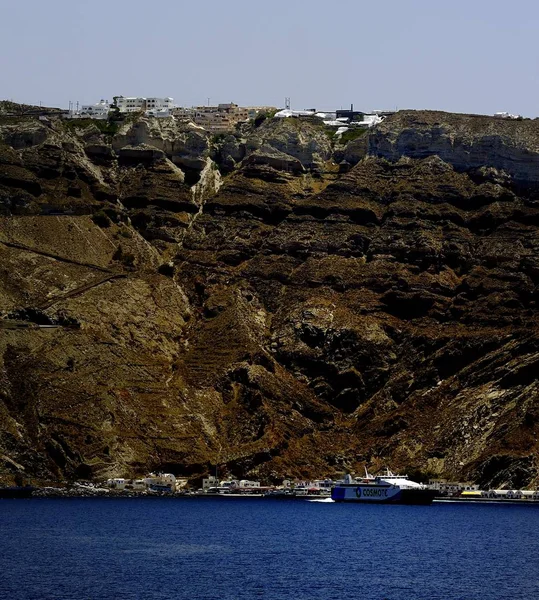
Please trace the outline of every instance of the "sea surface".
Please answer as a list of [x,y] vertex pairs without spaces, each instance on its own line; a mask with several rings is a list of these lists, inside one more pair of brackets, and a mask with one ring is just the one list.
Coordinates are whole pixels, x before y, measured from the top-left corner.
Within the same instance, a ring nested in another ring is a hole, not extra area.
[[483,599],[539,599],[539,506],[517,506],[440,503],[425,507],[417,506],[364,505],[265,499],[180,499],[163,498],[101,499],[37,499],[0,501],[0,600],[200,599],[343,600]]

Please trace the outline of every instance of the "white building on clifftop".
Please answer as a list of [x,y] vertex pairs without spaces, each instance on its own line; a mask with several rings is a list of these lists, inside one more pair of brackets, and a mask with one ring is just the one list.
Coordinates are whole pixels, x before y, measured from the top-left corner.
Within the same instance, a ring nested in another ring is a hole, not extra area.
[[111,107],[108,101],[102,99],[95,104],[91,105],[82,105],[79,115],[83,117],[98,119],[106,119]]
[[154,111],[155,113],[170,112],[173,107],[174,107],[173,98],[169,97],[160,98],[156,97],[126,97],[120,96],[115,98],[116,102],[116,105],[121,113],[144,112]]
[[142,97],[125,97],[121,96],[115,98],[117,108],[118,108],[121,113],[126,113],[142,111],[145,109],[145,103],[146,99]]

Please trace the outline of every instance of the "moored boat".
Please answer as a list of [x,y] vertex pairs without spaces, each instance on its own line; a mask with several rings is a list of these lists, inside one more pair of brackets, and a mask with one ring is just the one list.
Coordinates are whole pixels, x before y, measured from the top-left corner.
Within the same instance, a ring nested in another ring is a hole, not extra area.
[[411,504],[431,504],[436,494],[434,490],[428,489],[425,485],[412,481],[405,475],[395,475],[388,470],[386,475],[373,477],[368,474],[363,478],[353,480],[348,474],[343,482],[338,484],[332,488],[331,497],[335,502],[378,503]]

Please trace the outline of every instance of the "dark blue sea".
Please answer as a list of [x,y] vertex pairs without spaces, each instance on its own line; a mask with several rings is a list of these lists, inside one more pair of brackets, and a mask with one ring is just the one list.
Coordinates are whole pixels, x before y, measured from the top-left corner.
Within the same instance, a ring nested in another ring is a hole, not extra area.
[[426,506],[353,505],[255,499],[78,499],[0,500],[0,600],[200,599],[343,600],[414,600],[539,599],[539,507],[443,503]]

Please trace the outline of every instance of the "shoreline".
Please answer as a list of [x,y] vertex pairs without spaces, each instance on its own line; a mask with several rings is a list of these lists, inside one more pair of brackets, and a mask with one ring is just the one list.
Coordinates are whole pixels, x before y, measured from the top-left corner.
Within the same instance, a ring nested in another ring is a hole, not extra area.
[[475,498],[457,497],[435,497],[434,502],[441,503],[475,503],[479,504],[483,503],[508,504],[533,505],[539,506],[539,500],[520,498],[497,498],[479,497]]
[[[57,488],[48,487],[44,488],[34,488],[29,495],[18,497],[4,497],[0,495],[0,499],[53,499],[94,498],[125,499],[156,498],[165,498],[173,500],[195,500],[199,499],[206,500],[211,499],[228,500],[247,499],[251,500],[258,499],[273,501],[328,501],[331,497],[318,495],[301,495],[267,496],[263,494],[219,494],[176,492],[172,493],[159,491],[155,492],[127,490],[129,491],[108,490],[103,488]],[[539,500],[521,498],[515,499],[510,498],[466,497],[436,496],[432,504],[456,503],[461,504],[494,504],[539,506]]]

